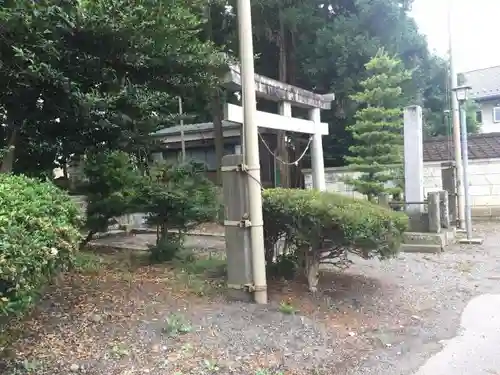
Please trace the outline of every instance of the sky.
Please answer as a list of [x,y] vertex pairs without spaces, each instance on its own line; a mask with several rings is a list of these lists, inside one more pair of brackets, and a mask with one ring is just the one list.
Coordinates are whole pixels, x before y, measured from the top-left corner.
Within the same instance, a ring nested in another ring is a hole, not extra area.
[[457,72],[462,72],[500,65],[500,46],[498,42],[500,27],[500,0],[414,0],[412,15],[415,19],[420,29],[427,37],[430,48],[442,56],[447,56],[448,48],[448,7],[450,3],[452,11],[452,29],[453,51]]

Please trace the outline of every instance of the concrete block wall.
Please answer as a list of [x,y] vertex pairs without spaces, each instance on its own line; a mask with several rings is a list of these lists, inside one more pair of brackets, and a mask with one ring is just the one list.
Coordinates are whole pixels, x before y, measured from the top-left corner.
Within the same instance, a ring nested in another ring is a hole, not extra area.
[[[469,163],[469,192],[471,196],[472,215],[477,218],[500,218],[500,159],[490,159],[488,160],[471,160]],[[353,172],[348,171],[345,167],[336,167],[334,168],[325,168],[325,175],[327,190],[353,197],[362,197],[359,193],[353,192],[352,188],[342,181],[349,174],[353,175]],[[442,190],[441,162],[429,162],[424,164],[424,194],[426,197],[428,193]],[[312,188],[312,175],[311,170],[303,170],[306,188]]]
[[441,163],[424,163],[424,197],[428,197],[426,196],[430,192],[442,191],[442,182],[441,167]]

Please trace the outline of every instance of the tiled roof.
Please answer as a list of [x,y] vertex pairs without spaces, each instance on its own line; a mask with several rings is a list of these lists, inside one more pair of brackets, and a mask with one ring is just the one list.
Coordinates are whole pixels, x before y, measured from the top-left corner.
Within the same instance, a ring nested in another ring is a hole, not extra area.
[[471,98],[477,100],[499,97],[500,95],[500,66],[495,66],[493,67],[466,72],[462,73],[465,80],[465,84],[472,87],[470,94]]
[[[468,140],[468,153],[469,159],[485,159],[500,158],[500,132],[496,133],[486,133],[469,135]],[[434,162],[441,161],[446,162],[454,160],[454,150],[452,138],[447,137],[436,137],[424,141],[423,146],[423,156],[424,162]]]

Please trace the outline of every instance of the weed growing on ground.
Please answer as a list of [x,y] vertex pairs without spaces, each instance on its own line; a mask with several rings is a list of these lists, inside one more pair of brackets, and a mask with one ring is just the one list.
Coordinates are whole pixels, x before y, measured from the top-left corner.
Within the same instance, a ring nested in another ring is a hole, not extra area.
[[204,362],[204,366],[209,372],[214,373],[220,370],[219,369],[217,362],[215,360],[211,360],[205,359]]
[[279,310],[280,312],[284,314],[291,315],[295,314],[297,311],[297,309],[292,305],[290,301],[283,301],[280,303]]
[[111,350],[111,352],[114,357],[119,359],[127,357],[130,355],[130,351],[123,345],[114,345]]
[[457,262],[455,266],[456,269],[460,272],[464,273],[469,274],[472,272],[475,265],[474,262],[468,261],[463,261],[461,262]]
[[276,372],[272,370],[264,369],[260,369],[254,374],[257,375],[284,375],[284,372],[282,371]]
[[186,334],[192,331],[192,327],[185,317],[179,314],[172,314],[166,319],[164,328],[162,332],[170,336],[176,336]]

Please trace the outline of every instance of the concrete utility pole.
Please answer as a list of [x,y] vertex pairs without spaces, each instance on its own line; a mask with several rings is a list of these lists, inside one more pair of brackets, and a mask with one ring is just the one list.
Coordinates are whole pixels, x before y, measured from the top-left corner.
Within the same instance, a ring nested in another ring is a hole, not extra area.
[[473,239],[472,236],[472,228],[471,209],[468,176],[468,149],[467,122],[466,105],[468,98],[468,91],[472,88],[469,86],[459,86],[454,91],[455,94],[460,106],[461,143],[463,160],[463,175],[465,203],[465,211],[466,233],[466,240],[462,239],[458,242],[469,244],[482,244],[483,240],[479,238]]
[[468,150],[467,127],[467,118],[465,106],[466,102],[465,100],[460,103],[461,127],[461,145],[463,161],[463,176],[464,190],[465,212],[465,222],[467,238],[469,241],[472,237],[472,229],[471,210],[469,190],[468,173]]
[[448,25],[449,47],[450,80],[451,90],[450,90],[452,109],[453,142],[456,173],[456,179],[457,185],[456,189],[457,193],[458,217],[458,225],[460,229],[465,229],[465,202],[464,197],[463,174],[460,130],[460,121],[459,104],[455,92],[458,85],[457,78],[457,74],[454,62],[453,53],[452,24],[452,1],[450,0],[448,6]]
[[248,175],[248,189],[250,230],[254,297],[256,304],[267,304],[267,292],[263,227],[262,201],[260,175],[260,167],[258,129],[255,119],[256,115],[256,101],[254,69],[254,58],[252,34],[251,7],[249,0],[238,0],[237,7],[240,48],[241,76],[242,89],[244,149],[243,161]]
[[179,95],[178,100],[179,111],[180,119],[180,127],[181,147],[181,157],[182,162],[185,162],[186,158],[185,138],[184,137],[184,121],[182,117],[183,115],[183,106],[182,99]]

